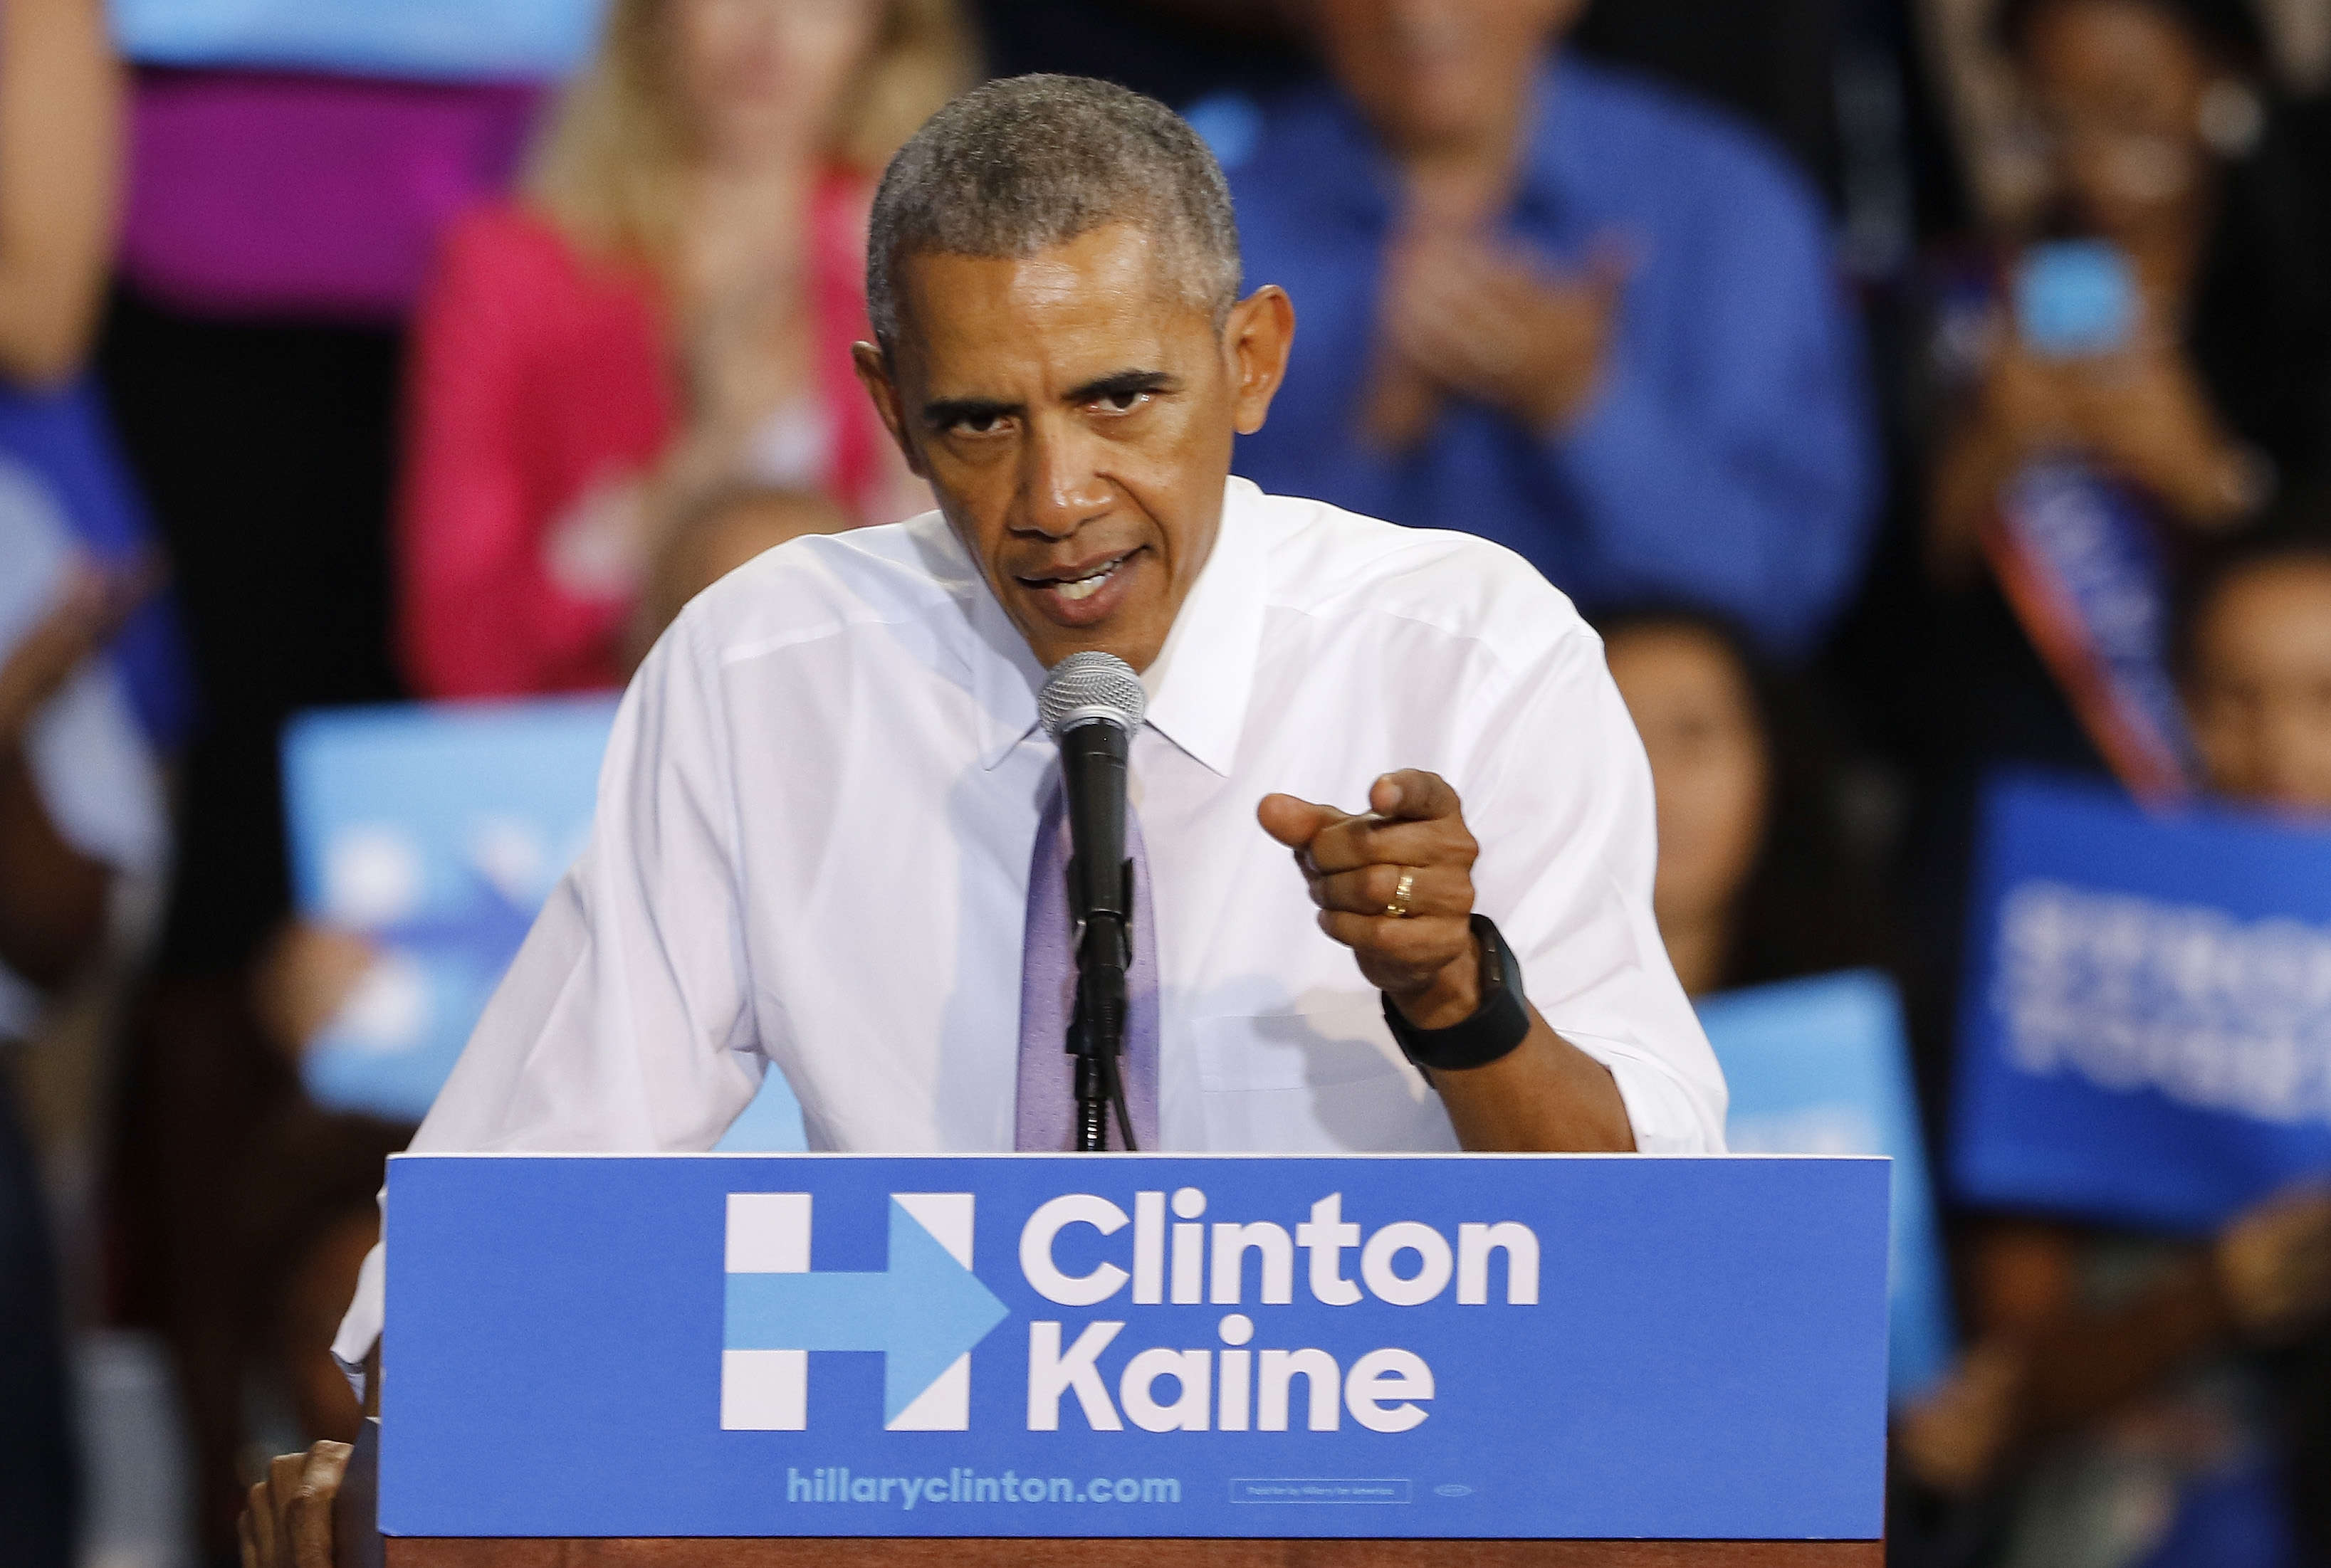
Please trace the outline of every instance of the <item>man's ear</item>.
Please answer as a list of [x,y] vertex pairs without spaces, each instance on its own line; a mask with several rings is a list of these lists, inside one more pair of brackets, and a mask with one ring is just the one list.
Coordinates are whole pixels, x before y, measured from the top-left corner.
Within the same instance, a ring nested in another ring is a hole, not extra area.
[[918,477],[928,479],[916,446],[909,436],[903,401],[893,378],[888,358],[876,345],[861,341],[853,344],[852,351],[855,371],[911,471]]
[[1277,285],[1265,285],[1234,306],[1224,323],[1223,343],[1236,381],[1232,423],[1239,434],[1251,434],[1263,427],[1271,401],[1283,380],[1296,325],[1294,308],[1285,290]]

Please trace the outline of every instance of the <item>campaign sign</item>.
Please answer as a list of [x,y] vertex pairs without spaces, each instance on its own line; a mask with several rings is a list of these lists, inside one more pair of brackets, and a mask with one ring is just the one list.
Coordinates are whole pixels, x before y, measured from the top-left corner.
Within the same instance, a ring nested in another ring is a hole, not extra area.
[[1961,1023],[1953,1179],[1967,1200],[2172,1230],[2208,1230],[2289,1182],[2331,1171],[2331,833],[2208,808],[2150,815],[2113,791],[2018,774],[1995,782],[1987,800]]
[[1889,1382],[1893,1397],[1900,1401],[1923,1393],[1946,1370],[1953,1345],[1946,1283],[1909,1065],[1908,1037],[1898,993],[1885,974],[1865,970],[1817,976],[1704,997],[1696,1007],[1730,1089],[1727,1139],[1734,1153],[1888,1155],[1892,1163]]
[[345,1008],[306,1049],[301,1066],[309,1094],[324,1106],[413,1121],[425,1114],[537,913],[588,836],[599,765],[614,716],[613,699],[591,698],[483,704],[415,704],[314,711],[296,717],[285,732],[283,763],[295,886],[303,916],[371,940],[376,959]]
[[1180,1536],[1877,1538],[1882,1526],[1888,1178],[1884,1160],[1630,1156],[723,1155],[660,1156],[401,1155],[390,1164],[380,1520],[388,1534],[426,1536]]
[[[313,711],[296,717],[285,732],[283,761],[294,879],[302,916],[372,941],[376,960],[347,1004],[302,1053],[302,1073],[310,1096],[327,1107],[415,1122],[426,1113],[545,900],[587,841],[615,698],[597,696],[501,702],[410,704]],[[799,1110],[780,1074],[768,1074],[762,1092],[723,1140],[725,1149],[802,1149]]]

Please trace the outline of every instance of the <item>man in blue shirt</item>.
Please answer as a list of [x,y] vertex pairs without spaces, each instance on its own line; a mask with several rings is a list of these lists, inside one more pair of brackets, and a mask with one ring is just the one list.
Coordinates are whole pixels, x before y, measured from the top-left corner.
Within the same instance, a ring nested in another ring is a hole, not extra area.
[[1192,111],[1224,157],[1237,205],[1249,284],[1284,284],[1299,316],[1290,371],[1268,427],[1242,441],[1234,467],[1269,490],[1312,497],[1413,525],[1464,529],[1509,545],[1584,606],[1679,600],[1730,614],[1781,655],[1807,653],[1856,584],[1877,480],[1857,342],[1814,194],[1755,134],[1710,108],[1554,51],[1581,0],[1320,0],[1318,29],[1335,81],[1242,113],[1219,102]]

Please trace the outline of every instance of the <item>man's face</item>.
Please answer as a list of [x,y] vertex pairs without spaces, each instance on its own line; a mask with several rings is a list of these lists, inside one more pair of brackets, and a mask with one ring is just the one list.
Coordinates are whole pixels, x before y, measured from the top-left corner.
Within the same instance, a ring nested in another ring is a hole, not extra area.
[[1584,0],[1319,0],[1316,12],[1319,40],[1337,79],[1383,138],[1405,152],[1428,153],[1511,134],[1511,126],[1545,50],[1584,11]]
[[1239,304],[1219,333],[1207,309],[1183,297],[1145,228],[1115,223],[1023,260],[925,254],[903,262],[900,340],[889,359],[860,344],[859,370],[915,471],[930,482],[947,520],[983,569],[998,601],[1046,667],[1076,651],[1105,650],[1140,670],[1154,660],[1209,555],[1219,524],[1234,434],[1259,429],[1283,369],[1293,318],[1283,292],[1268,288]]

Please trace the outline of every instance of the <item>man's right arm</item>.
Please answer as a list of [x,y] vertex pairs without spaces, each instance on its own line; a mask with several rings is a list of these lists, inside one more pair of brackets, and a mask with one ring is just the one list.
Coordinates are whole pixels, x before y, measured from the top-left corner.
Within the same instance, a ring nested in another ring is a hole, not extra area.
[[[338,1548],[337,1504],[355,1450],[347,1443],[324,1440],[302,1453],[279,1456],[271,1461],[268,1477],[251,1488],[247,1507],[239,1523],[243,1568],[334,1568]],[[377,1343],[364,1363],[366,1389],[362,1415],[368,1420],[378,1418],[381,1359]]]

